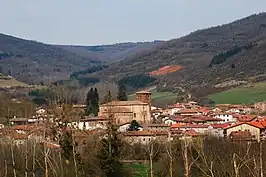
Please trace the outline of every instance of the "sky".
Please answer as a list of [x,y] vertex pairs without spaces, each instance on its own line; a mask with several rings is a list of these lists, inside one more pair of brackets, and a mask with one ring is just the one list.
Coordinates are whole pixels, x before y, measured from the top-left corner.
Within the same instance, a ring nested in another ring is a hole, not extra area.
[[124,42],[151,41],[156,40],[167,40],[180,37],[196,30],[223,24],[245,17],[252,14],[266,11],[266,0],[166,0],[0,0],[0,33],[51,44],[73,44],[87,45],[110,44]]

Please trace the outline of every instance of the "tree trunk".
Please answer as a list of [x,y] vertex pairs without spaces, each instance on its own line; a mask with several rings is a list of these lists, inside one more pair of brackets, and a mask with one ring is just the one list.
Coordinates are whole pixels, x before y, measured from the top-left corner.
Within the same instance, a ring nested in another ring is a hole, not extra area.
[[11,153],[12,159],[13,173],[14,177],[16,177],[16,170],[15,165],[14,152],[13,147],[13,143],[12,141],[11,148]]
[[26,140],[26,144],[25,145],[26,151],[25,164],[25,177],[28,177],[28,140]]
[[150,159],[150,176],[153,177],[153,144],[151,144],[151,148],[149,157]]
[[171,155],[170,160],[170,170],[169,168],[170,172],[170,177],[173,177],[173,160]]
[[233,155],[233,162],[235,174],[235,177],[239,177],[239,171],[237,165],[236,159],[236,155],[234,153]]
[[263,177],[263,159],[262,146],[262,142],[261,139],[259,145],[261,146],[259,147],[260,149],[259,148],[260,154],[260,177]]
[[184,153],[183,151],[184,155],[183,154],[184,161],[185,173],[185,177],[190,177],[190,170],[189,166],[188,153],[188,143],[186,139],[184,141],[184,151],[183,149]]
[[77,163],[76,158],[75,145],[74,136],[73,138],[73,133],[71,133],[72,137],[72,148],[73,158],[75,170],[75,177],[78,177]]
[[33,172],[32,176],[35,177],[36,176],[35,173],[35,169],[36,155],[36,144],[34,140],[33,145],[33,163],[32,168],[33,166]]

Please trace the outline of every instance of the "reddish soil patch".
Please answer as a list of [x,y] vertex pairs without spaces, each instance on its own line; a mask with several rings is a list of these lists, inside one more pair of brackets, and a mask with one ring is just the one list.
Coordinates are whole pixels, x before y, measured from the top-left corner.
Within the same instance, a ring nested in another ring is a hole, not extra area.
[[162,67],[157,70],[155,70],[149,73],[149,75],[153,76],[160,75],[165,75],[169,73],[175,72],[182,69],[183,67],[180,65],[173,65],[171,66],[166,66]]

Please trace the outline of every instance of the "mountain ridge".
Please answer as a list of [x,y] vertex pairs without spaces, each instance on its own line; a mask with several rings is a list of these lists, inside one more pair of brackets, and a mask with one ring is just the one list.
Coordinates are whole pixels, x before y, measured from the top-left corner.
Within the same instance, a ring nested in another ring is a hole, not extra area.
[[[220,89],[215,89],[214,85],[230,80],[248,80],[249,77],[253,77],[264,74],[266,69],[265,57],[266,53],[264,48],[266,47],[266,13],[258,13],[235,21],[230,23],[196,31],[177,39],[170,40],[153,50],[137,56],[111,65],[105,70],[96,74],[103,79],[110,80],[116,80],[137,74],[147,74],[162,67],[170,65],[179,65],[185,68],[173,73],[158,77],[155,83],[163,87],[169,87],[172,91],[181,86],[198,96],[203,96],[215,92],[220,91]],[[220,54],[223,62],[210,67],[211,61]],[[225,57],[227,51],[231,56]],[[239,49],[234,53],[235,48]],[[246,46],[251,46],[250,49]]]

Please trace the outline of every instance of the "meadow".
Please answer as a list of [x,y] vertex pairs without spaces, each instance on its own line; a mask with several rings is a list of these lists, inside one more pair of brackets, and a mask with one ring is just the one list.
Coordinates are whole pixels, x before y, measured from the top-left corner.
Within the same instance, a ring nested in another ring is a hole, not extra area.
[[265,101],[266,101],[266,82],[261,82],[263,83],[258,83],[251,86],[242,87],[234,88],[229,90],[214,94],[208,96],[208,98],[209,98],[216,102],[214,103],[223,104],[227,103],[230,104],[252,104],[256,102]]

